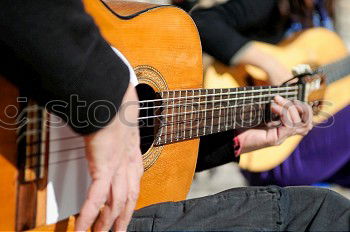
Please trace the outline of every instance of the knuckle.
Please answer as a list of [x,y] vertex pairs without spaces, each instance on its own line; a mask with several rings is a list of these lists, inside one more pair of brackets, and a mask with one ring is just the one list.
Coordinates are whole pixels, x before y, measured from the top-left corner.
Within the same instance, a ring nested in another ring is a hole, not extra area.
[[97,198],[99,199],[90,199],[91,204],[93,208],[98,209],[100,209],[103,205],[105,202],[106,201],[102,198]]

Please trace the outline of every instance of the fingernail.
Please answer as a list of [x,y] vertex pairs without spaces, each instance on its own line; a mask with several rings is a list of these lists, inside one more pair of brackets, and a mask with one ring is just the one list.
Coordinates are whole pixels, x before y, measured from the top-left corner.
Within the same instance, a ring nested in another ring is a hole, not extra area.
[[275,96],[275,100],[281,102],[279,101],[283,101],[283,98],[281,96],[277,95]]

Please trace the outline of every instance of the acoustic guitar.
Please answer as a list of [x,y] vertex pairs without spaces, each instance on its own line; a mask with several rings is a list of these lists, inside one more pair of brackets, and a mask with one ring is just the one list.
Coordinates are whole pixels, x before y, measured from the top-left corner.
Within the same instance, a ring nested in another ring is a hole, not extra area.
[[[137,208],[161,202],[184,200],[189,190],[194,174],[198,151],[199,137],[237,128],[258,126],[270,119],[269,105],[273,97],[278,94],[287,98],[316,102],[323,91],[323,76],[316,73],[310,73],[300,76],[297,83],[280,86],[267,86],[232,88],[203,89],[202,56],[198,32],[191,18],[183,11],[175,7],[116,1],[84,0],[86,10],[94,19],[104,37],[112,46],[117,48],[128,58],[135,70],[139,81],[137,88],[140,99],[140,117],[141,147],[145,172],[141,182],[141,190]],[[84,145],[80,136],[72,133],[68,128],[53,126],[55,117],[31,101],[24,102],[17,88],[1,77],[0,82],[0,117],[1,121],[0,134],[0,198],[1,202],[0,219],[0,230],[68,231],[73,229],[76,212],[64,217],[53,215],[59,222],[55,223],[48,219],[52,213],[78,204],[77,198],[84,199],[84,190],[89,184],[84,180],[88,175],[87,171],[75,163],[84,161]],[[54,204],[50,208],[52,191],[57,186],[58,192],[53,201],[62,204]],[[57,170],[59,182],[55,184],[52,178]],[[68,194],[68,204],[63,204],[64,194]],[[77,187],[82,187],[76,192],[72,191]]]
[[[280,63],[290,70],[297,64],[308,64],[316,70],[325,74],[328,86],[324,94],[324,99],[325,103],[321,114],[313,118],[316,125],[321,122],[326,120],[340,110],[345,107],[350,103],[350,80],[349,76],[350,72],[350,60],[346,46],[336,33],[322,28],[314,28],[303,31],[277,45],[277,46],[259,42],[255,44],[263,51],[277,59]],[[267,85],[268,78],[266,73],[262,70],[256,67],[249,65],[240,65],[233,67],[228,67],[218,62],[214,62],[211,66],[206,69],[204,80],[204,87],[209,88],[230,88],[249,85]],[[272,169],[283,162],[291,154],[301,141],[303,137],[299,135],[288,138],[282,145],[261,149],[246,154],[242,154],[240,160],[240,167],[253,172],[260,172]]]

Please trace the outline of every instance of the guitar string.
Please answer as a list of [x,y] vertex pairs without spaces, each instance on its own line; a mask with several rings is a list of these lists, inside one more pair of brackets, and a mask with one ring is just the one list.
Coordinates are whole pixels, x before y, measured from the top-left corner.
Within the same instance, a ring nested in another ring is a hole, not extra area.
[[[81,150],[86,148],[86,146],[78,146],[80,147],[67,148],[59,150],[53,151],[47,151],[51,154],[57,154],[66,152],[70,151],[74,151]],[[85,155],[77,157],[74,158],[61,160],[54,162],[48,163],[49,167],[51,165],[55,165],[61,163],[77,160],[85,158]],[[177,142],[184,141],[184,140],[196,138],[201,136],[203,135],[197,135],[191,138],[181,138],[175,141],[171,141],[173,142]],[[36,165],[32,165],[26,168],[32,169],[42,167],[46,165],[44,164],[45,165],[40,164]],[[37,158],[44,154],[43,152],[38,154],[33,154],[32,156],[28,156],[26,157],[33,158]],[[226,124],[225,123],[225,122],[222,123],[214,125],[217,126],[223,127],[221,126]],[[153,142],[144,144],[145,145],[149,145],[155,143]],[[174,131],[173,134],[179,133],[178,132],[178,131]],[[191,130],[187,128],[186,131],[187,131]],[[202,129],[206,128],[204,127],[200,128]],[[162,144],[160,145],[164,145],[166,144]],[[194,128],[191,129],[194,130]],[[184,130],[179,130],[182,131]]]
[[[80,135],[76,136],[69,137],[61,138],[63,139],[57,138],[48,140],[44,140],[33,142],[26,145],[28,146],[35,145],[41,143],[48,142],[52,142],[64,140],[68,140],[82,138],[82,136],[78,136]],[[160,127],[160,129],[175,123],[176,124],[180,124],[187,123],[192,120],[182,120],[180,121],[174,121],[176,122],[171,121],[170,123],[165,124]],[[212,118],[219,118],[226,117],[226,115],[212,115],[211,117],[207,117],[207,119]],[[223,123],[210,125],[215,127],[228,124],[226,122],[225,120]],[[204,129],[209,126],[205,125],[205,126],[199,127],[193,127],[192,130],[203,129]],[[176,134],[180,131],[184,131],[185,130],[176,129],[178,130],[173,130],[175,131],[166,135],[175,134]],[[238,112],[235,112],[235,115],[231,114],[230,117],[233,118],[231,117],[237,118],[237,115],[242,113]],[[145,139],[144,138],[154,137],[157,135],[151,135],[147,136],[142,136],[141,138]],[[187,127],[186,127],[185,131],[189,131],[192,129]],[[195,119],[191,121],[198,121],[198,119],[196,117]],[[245,111],[244,113],[246,114],[250,112],[251,111]],[[204,120],[204,118],[199,118],[200,120]],[[166,134],[162,134],[159,136],[164,135]],[[57,151],[53,151],[54,153]]]
[[[27,145],[31,145],[38,144],[40,141],[41,143],[46,142],[52,142],[64,140],[69,140],[74,139],[81,138],[83,137],[78,135],[76,136],[67,137],[51,139],[47,140],[43,140],[35,142],[29,144]],[[35,133],[39,133],[43,131],[41,130],[30,130],[32,131],[27,131],[22,134],[24,135],[19,139],[17,141],[18,144],[23,138],[26,138],[23,136],[29,135],[35,135]],[[188,120],[174,121],[170,121],[169,119],[169,122],[160,126],[160,129],[164,127],[169,126],[175,123],[175,124],[179,124],[188,122]],[[223,117],[226,115],[214,115],[214,111],[220,110],[218,109],[212,109],[213,115],[205,118],[202,117],[203,120],[207,119]],[[153,136],[155,135],[152,135],[148,136],[142,136],[141,138],[155,137]],[[167,119],[171,117],[166,117]],[[175,131],[178,132],[178,130]],[[229,108],[224,108],[227,109]],[[236,112],[239,113],[241,112]],[[5,143],[0,143],[3,144]]]
[[[267,103],[273,100],[271,99],[272,100],[261,102],[252,102],[241,105],[233,105],[225,107],[221,107],[215,108],[215,105],[214,108],[201,110],[196,111],[184,112],[170,114],[162,115],[164,114],[151,116],[140,117],[137,119],[141,120],[155,118],[161,118],[165,116],[174,116],[190,114],[197,113],[206,112],[204,111],[218,110],[226,108],[236,108],[244,106],[248,106],[261,103]],[[290,98],[296,97],[297,95],[297,93],[293,93],[295,92],[288,94],[283,94],[283,96],[291,96]],[[229,100],[232,101],[236,101],[234,100]],[[291,99],[294,100],[296,99]],[[282,95],[281,93],[280,95]],[[275,96],[274,94],[273,96]]]
[[[251,105],[265,103],[269,103],[267,102],[256,102],[252,101],[252,99],[248,97],[244,98],[250,101],[250,102],[240,105],[230,105],[229,102],[234,101],[243,100],[239,98],[233,99],[223,99],[223,102],[228,102],[228,105],[225,107],[219,108],[214,106],[213,104],[212,108],[201,110],[189,112],[184,112],[169,114],[165,115],[163,114],[154,116],[140,117],[137,119],[140,120],[154,118],[161,118],[171,116],[180,115],[194,114],[207,111],[218,110],[226,108],[235,108],[247,106]],[[290,98],[296,97],[297,92],[288,92],[290,93],[279,94],[285,96],[286,96]],[[258,98],[264,98],[274,96],[273,94],[269,95],[262,95]],[[19,137],[23,136],[23,135],[27,135],[33,131],[25,131],[24,134],[22,133]],[[29,119],[28,122],[35,122],[39,120],[37,120]],[[185,104],[179,104],[179,106],[183,106]],[[203,102],[206,103],[211,102],[209,101],[207,102]],[[190,105],[192,104],[188,104],[186,105]]]
[[[253,102],[246,103],[241,105],[229,105],[224,107],[216,108],[215,107],[213,108],[195,111],[178,113],[173,114],[161,115],[151,116],[147,117],[147,119],[152,118],[167,118],[175,116],[184,116],[190,114],[197,114],[205,112],[212,111],[224,110],[232,108],[238,108],[242,107],[243,108],[246,106],[262,104],[266,104],[272,101],[270,100],[267,101]],[[21,134],[18,138],[18,141],[20,141],[24,136],[29,135],[40,131],[38,130],[32,130],[30,131],[26,131]],[[295,99],[296,95],[293,94],[289,94],[290,96],[289,100],[290,99],[294,97]],[[163,124],[160,126],[165,126],[169,125],[169,123],[167,124]],[[206,119],[211,119],[211,117],[207,117]],[[140,118],[143,119],[145,118]]]
[[[85,148],[85,146],[78,146],[80,147],[67,148],[59,150],[53,151],[46,151],[52,154],[56,153],[57,154],[69,151],[81,149]],[[26,157],[35,157],[33,158],[39,157],[44,154],[43,152],[38,154],[27,155]],[[213,125],[213,126],[222,128],[224,124],[225,126],[226,124],[225,120],[223,123]],[[182,129],[180,130],[176,129],[170,134],[176,134],[180,131],[184,131]],[[186,128],[186,131],[195,130],[197,130],[197,127],[194,128]],[[177,141],[187,140],[185,139],[192,139],[187,137],[185,138],[181,138]],[[200,129],[204,129],[208,127],[207,125],[205,126],[198,127]],[[154,142],[153,140],[152,142],[144,144],[145,145],[153,144]],[[220,117],[224,117],[224,115],[223,115],[214,116],[217,118]],[[194,136],[191,138],[195,138],[202,135],[197,135],[199,136]],[[146,137],[156,137],[153,135],[149,136]],[[237,112],[236,112],[234,117],[236,118]],[[246,111],[247,114],[250,111]],[[183,123],[184,122],[180,122],[179,124]],[[235,128],[230,128],[233,129]],[[60,140],[55,140],[58,141]]]
[[[184,133],[185,135],[184,137],[179,137],[181,138],[176,137],[176,140],[181,140],[188,139],[186,136],[186,133]],[[184,131],[192,131],[196,129],[196,127],[194,128],[188,128]],[[211,126],[219,127],[219,131],[220,131],[222,124],[217,124],[219,125],[213,125]],[[220,115],[218,116],[213,116],[220,118],[225,117],[225,115]],[[178,130],[175,130],[171,133],[174,134],[178,134]],[[224,124],[226,128],[228,127],[226,122],[224,121],[223,125]],[[197,127],[197,136],[201,133],[198,133],[199,129],[199,127]],[[203,127],[200,127],[200,129],[205,129],[207,126]],[[217,108],[215,109],[214,107],[213,111],[218,110]],[[178,124],[185,123],[183,122],[179,122]],[[35,154],[38,156],[40,156],[40,154]],[[193,138],[194,136],[189,137],[189,138]],[[226,107],[221,107],[224,108],[228,108]],[[250,101],[253,99],[249,99]],[[152,137],[154,137],[153,134]],[[154,141],[151,142],[154,143]],[[257,102],[256,104],[258,104]],[[52,151],[51,153],[53,153]],[[205,135],[205,132],[204,133]],[[164,137],[164,134],[163,135]],[[74,148],[73,149],[74,151]],[[57,152],[58,154],[58,151]]]
[[[27,131],[23,132],[19,138],[18,137],[17,143],[18,143],[24,138],[25,138],[24,136],[30,135],[34,135],[37,133],[39,133],[43,131],[41,130],[30,130],[32,131]],[[176,121],[172,121],[168,120],[169,122],[165,124],[163,124],[159,127],[165,127],[173,124],[176,123],[178,124],[182,122],[188,122],[188,120]],[[62,140],[68,140],[78,138],[83,136],[79,136],[65,137],[61,139]],[[224,117],[224,114],[223,116],[221,115],[212,115],[211,117],[201,118],[202,119],[209,119],[213,118]],[[47,140],[43,140],[40,142],[46,142],[59,141],[61,140],[57,138],[53,139]],[[218,111],[219,109],[217,108],[212,108],[214,109],[209,109],[206,111],[212,111],[213,113],[214,114],[214,111]],[[220,109],[227,109],[231,108],[233,107],[224,107]],[[172,117],[165,117],[167,119]],[[259,102],[262,103],[267,103],[265,102]],[[236,107],[240,107],[238,106],[233,106]],[[143,137],[141,138],[145,138],[147,137]],[[242,106],[244,106],[243,104]],[[189,111],[188,113],[190,113]],[[149,135],[148,137],[150,137]],[[35,143],[37,143],[36,141]]]
[[[264,97],[273,97],[277,95],[274,93],[270,93],[268,94],[259,95],[240,97],[234,98],[220,99],[216,99],[204,101],[201,101],[200,104],[197,102],[190,101],[188,104],[199,104],[197,105],[208,103],[222,102],[238,100],[252,99]],[[182,106],[184,105],[180,103],[178,104],[169,105],[167,104],[155,106],[145,107],[140,107],[139,110],[154,109],[167,107],[172,106]],[[282,96],[289,93],[298,94],[298,92],[292,91],[287,91],[285,92],[277,94],[281,96]],[[188,102],[188,99],[182,99],[185,100],[185,105],[187,101]],[[197,100],[199,100],[203,97],[195,97],[200,99]],[[232,94],[227,95],[228,96]]]
[[[276,87],[269,89],[256,89],[244,91],[236,91],[224,93],[212,94],[195,95],[187,97],[180,97],[161,99],[156,99],[139,101],[140,104],[147,102],[153,103],[156,102],[162,102],[172,100],[187,99],[189,99],[212,96],[215,97],[219,97],[222,95],[246,94],[248,94],[256,92],[269,92],[267,91],[275,92],[273,91],[278,92],[284,90],[298,90],[299,86],[286,86],[282,87]],[[43,110],[46,108],[41,106],[35,105],[30,105],[32,106],[25,107],[22,111],[28,112],[36,110]],[[160,92],[161,93],[168,93],[172,92],[175,93],[175,91],[182,92],[189,91],[193,91],[191,90],[176,90],[172,91],[168,91]],[[194,89],[194,91],[199,90],[207,90],[205,89]],[[221,90],[219,89],[208,89],[211,90]],[[232,89],[228,89],[226,90],[230,90]],[[225,89],[220,89],[223,90]]]
[[[274,91],[293,90],[298,90],[299,86],[285,86],[281,87],[267,86],[271,88],[259,89],[255,89],[243,91],[238,88],[234,88],[234,91],[225,93],[221,91],[220,93],[206,94],[197,95],[189,96],[186,99],[185,95],[184,97],[181,96],[177,97],[165,98],[168,100],[189,99],[210,96],[215,96],[219,97],[223,95],[242,94],[252,94],[256,92],[265,92]],[[160,94],[165,93],[169,94],[170,93],[175,93],[173,94],[180,93],[184,93],[187,91],[202,91],[207,89],[194,89],[195,90],[174,90],[159,92]],[[139,101],[139,103],[152,102],[164,101],[164,99],[150,99],[152,100],[147,100]],[[208,89],[209,90],[214,90],[212,91],[219,90],[233,90],[231,89]]]

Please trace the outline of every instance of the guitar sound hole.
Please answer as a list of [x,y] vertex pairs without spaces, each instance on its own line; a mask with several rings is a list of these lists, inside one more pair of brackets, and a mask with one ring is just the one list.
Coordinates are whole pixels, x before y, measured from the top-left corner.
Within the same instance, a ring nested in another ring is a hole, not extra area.
[[162,102],[159,94],[154,91],[153,88],[146,84],[139,84],[136,88],[139,98],[140,102],[139,123],[141,142],[140,146],[142,154],[145,154],[149,150],[153,143],[160,126],[161,118],[156,115],[160,115],[162,110],[161,105]]

